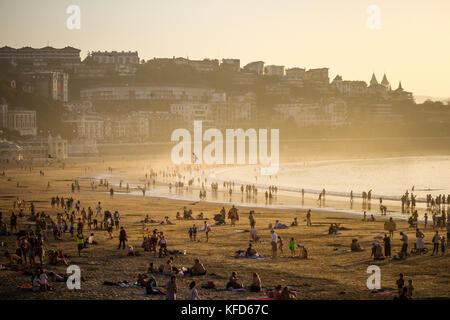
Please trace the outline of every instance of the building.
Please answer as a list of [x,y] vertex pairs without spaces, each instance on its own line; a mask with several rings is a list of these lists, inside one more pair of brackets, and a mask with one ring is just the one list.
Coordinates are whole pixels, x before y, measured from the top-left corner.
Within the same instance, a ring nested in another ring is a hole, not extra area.
[[324,90],[328,89],[329,83],[329,75],[328,73],[329,69],[327,68],[317,68],[315,69],[309,69],[309,70],[305,72],[305,81],[309,86],[314,87],[320,90]]
[[373,72],[368,89],[368,93],[374,95],[380,95],[387,99],[388,98],[388,94],[390,90],[390,86],[386,76],[385,73],[382,80],[382,83],[378,83],[378,81],[376,78],[375,74]]
[[280,76],[280,77],[284,76],[284,66],[269,65],[264,68],[265,69],[265,73],[266,75],[275,76]]
[[57,49],[49,46],[39,49],[37,48],[25,47],[17,49],[6,46],[0,48],[0,61],[5,61],[20,65],[25,64],[36,66],[41,66],[58,65],[64,67],[72,67],[79,64],[81,60],[80,55],[81,50],[69,46],[61,49]]
[[23,160],[23,148],[20,146],[10,141],[2,140],[0,138],[0,160],[5,162],[18,161]]
[[227,70],[235,72],[240,72],[240,59],[232,59],[226,58],[228,59],[222,59],[222,62],[220,66],[223,70]]
[[393,100],[413,100],[413,94],[410,92],[405,91],[402,86],[401,82],[399,82],[398,88],[390,92]]
[[171,140],[171,135],[174,129],[185,127],[184,119],[180,115],[165,111],[139,111],[138,115],[148,120],[149,136],[149,141],[164,141],[166,142]]
[[64,119],[62,122],[70,126],[72,126],[72,130],[77,138],[92,140],[104,140],[104,119],[100,115],[92,113],[87,113],[83,112],[79,115],[72,115]]
[[119,52],[115,51],[95,51],[91,53],[92,60],[100,64],[124,65],[138,65],[140,60],[137,51],[132,52],[130,51],[127,52],[123,51]]
[[331,84],[331,87],[337,89],[341,94],[351,96],[361,96],[367,94],[367,83],[363,81],[353,81],[343,80],[341,75],[337,75],[334,79]]
[[124,142],[147,142],[149,139],[149,122],[147,118],[142,116],[139,112],[134,112],[124,117],[116,118],[109,118],[104,121],[104,129],[105,141]]
[[[85,89],[80,91],[81,100],[87,100],[94,101],[98,100],[109,101],[134,100],[163,100],[174,101],[178,100],[187,101],[207,101],[213,97],[217,97],[216,90],[204,88],[181,87],[163,86],[149,86],[141,87],[124,86],[120,87],[102,87],[90,89]],[[225,98],[225,94],[221,94],[223,100]]]
[[18,131],[21,136],[29,135],[36,136],[37,132],[36,115],[36,111],[32,110],[9,109],[7,112],[8,123],[7,128],[9,129]]
[[3,98],[0,102],[0,128],[7,128],[8,126],[8,105],[4,99]]
[[55,100],[64,102],[68,102],[68,77],[69,79],[68,73],[64,72],[48,71],[40,71],[38,72],[27,72],[23,74],[23,81],[25,85],[29,87],[28,91],[30,91],[45,97]]
[[55,137],[50,135],[46,138],[35,138],[21,142],[23,149],[25,159],[50,159],[63,160],[67,159],[68,155],[68,142],[59,135]]
[[246,65],[245,65],[243,69],[247,72],[254,73],[258,75],[263,75],[264,73],[264,62],[262,61],[254,61],[256,62],[251,62]]
[[295,68],[286,69],[286,73],[285,77],[291,79],[299,79],[304,80],[306,76],[306,70],[303,68],[293,67]]
[[284,122],[290,119],[293,119],[298,127],[320,126],[335,127],[339,127],[348,124],[348,111],[346,103],[341,100],[338,100],[329,102],[304,104],[302,103],[278,104],[274,109],[277,113],[276,119]]
[[219,60],[215,59],[214,59],[192,60],[180,57],[178,58],[174,58],[173,60],[176,65],[187,65],[192,67],[199,72],[210,72],[217,71],[219,68]]

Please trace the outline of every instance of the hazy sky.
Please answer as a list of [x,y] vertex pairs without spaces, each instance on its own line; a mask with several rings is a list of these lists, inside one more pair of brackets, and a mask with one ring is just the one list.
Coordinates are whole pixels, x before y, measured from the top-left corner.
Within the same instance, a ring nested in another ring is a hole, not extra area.
[[[82,58],[90,50],[137,50],[141,58],[188,56],[193,59],[210,58],[240,58],[242,66],[250,61],[261,60],[269,64],[312,68],[329,66],[331,78],[340,73],[344,79],[369,81],[373,71],[380,81],[384,71],[395,89],[401,79],[404,88],[415,93],[443,97],[450,97],[450,40],[450,0],[444,0],[220,0],[0,0],[0,45],[42,47],[48,45],[56,47],[73,46],[82,50]],[[72,4],[81,7],[81,30],[70,30],[66,28],[67,7]],[[381,30],[370,30],[366,24],[368,16],[366,11],[369,5],[378,5],[381,10]]]

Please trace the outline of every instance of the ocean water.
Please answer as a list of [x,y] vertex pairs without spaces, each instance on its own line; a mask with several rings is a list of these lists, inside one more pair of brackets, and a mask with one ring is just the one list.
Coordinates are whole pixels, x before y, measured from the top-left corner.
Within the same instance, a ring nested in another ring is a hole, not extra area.
[[261,176],[257,167],[237,167],[220,169],[210,174],[210,179],[226,180],[233,180],[239,183],[249,183],[261,186],[276,185],[279,190],[300,191],[302,188],[311,193],[317,193],[325,188],[327,194],[347,197],[352,189],[355,197],[360,196],[362,192],[372,190],[372,199],[379,198],[397,200],[407,191],[416,195],[418,200],[423,200],[428,192],[434,195],[443,194],[450,194],[450,156],[434,156],[432,157],[409,157],[347,160],[301,162],[280,164],[279,170],[276,176]]

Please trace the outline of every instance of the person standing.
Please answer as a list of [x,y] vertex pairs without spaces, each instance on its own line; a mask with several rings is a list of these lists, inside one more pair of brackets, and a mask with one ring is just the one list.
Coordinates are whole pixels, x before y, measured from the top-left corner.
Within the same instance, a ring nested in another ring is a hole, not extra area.
[[404,255],[405,259],[407,256],[408,243],[408,239],[407,235],[402,232],[400,232],[401,237],[401,241],[403,242],[401,251]]
[[77,235],[76,236],[77,245],[79,256],[81,256],[81,251],[84,247],[84,237],[81,231],[78,231]]
[[116,230],[120,229],[119,228],[120,219],[120,215],[118,211],[115,211],[114,216],[114,223],[116,227]]
[[306,216],[307,224],[307,226],[311,226],[312,225],[311,220],[311,209],[309,209]]
[[384,239],[383,237],[385,256],[387,257],[391,257],[391,241],[390,237],[386,234],[385,233]]
[[119,245],[118,248],[119,250],[122,244],[122,249],[125,249],[125,243],[127,240],[127,235],[125,229],[122,227],[120,227],[119,241]]
[[171,276],[171,279],[167,282],[166,287],[166,300],[176,300],[177,287],[176,280],[176,276]]
[[399,278],[396,282],[398,290],[398,296],[401,296],[403,293],[405,281],[404,280],[403,275],[401,272],[399,275]]
[[425,225],[424,227],[426,230],[428,221],[428,217],[427,213],[425,213],[424,218],[424,225]]
[[439,248],[441,237],[439,234],[438,230],[436,230],[435,236],[434,234],[432,241],[433,243],[433,248],[432,257],[435,253],[438,254],[439,250]]
[[289,249],[291,253],[291,257],[295,257],[295,242],[293,237],[292,237],[288,245]]
[[206,221],[204,221],[204,228],[206,237],[206,241],[207,243],[209,239],[209,235],[208,237],[210,230],[211,232],[211,227],[208,225]]
[[256,223],[253,213],[254,215],[254,211],[252,209],[249,214],[249,218],[250,226],[251,228],[255,228]]
[[274,230],[272,228],[271,232],[272,236],[271,237],[272,255],[273,258],[276,258],[277,250],[277,243],[278,237]]

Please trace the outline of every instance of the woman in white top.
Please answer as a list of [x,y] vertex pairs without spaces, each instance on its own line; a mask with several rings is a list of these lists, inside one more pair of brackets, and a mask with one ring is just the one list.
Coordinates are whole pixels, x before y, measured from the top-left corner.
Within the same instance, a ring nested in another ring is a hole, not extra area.
[[198,293],[198,292],[195,288],[196,283],[194,282],[196,281],[192,281],[187,289],[186,288],[185,295],[185,300],[200,300]]

